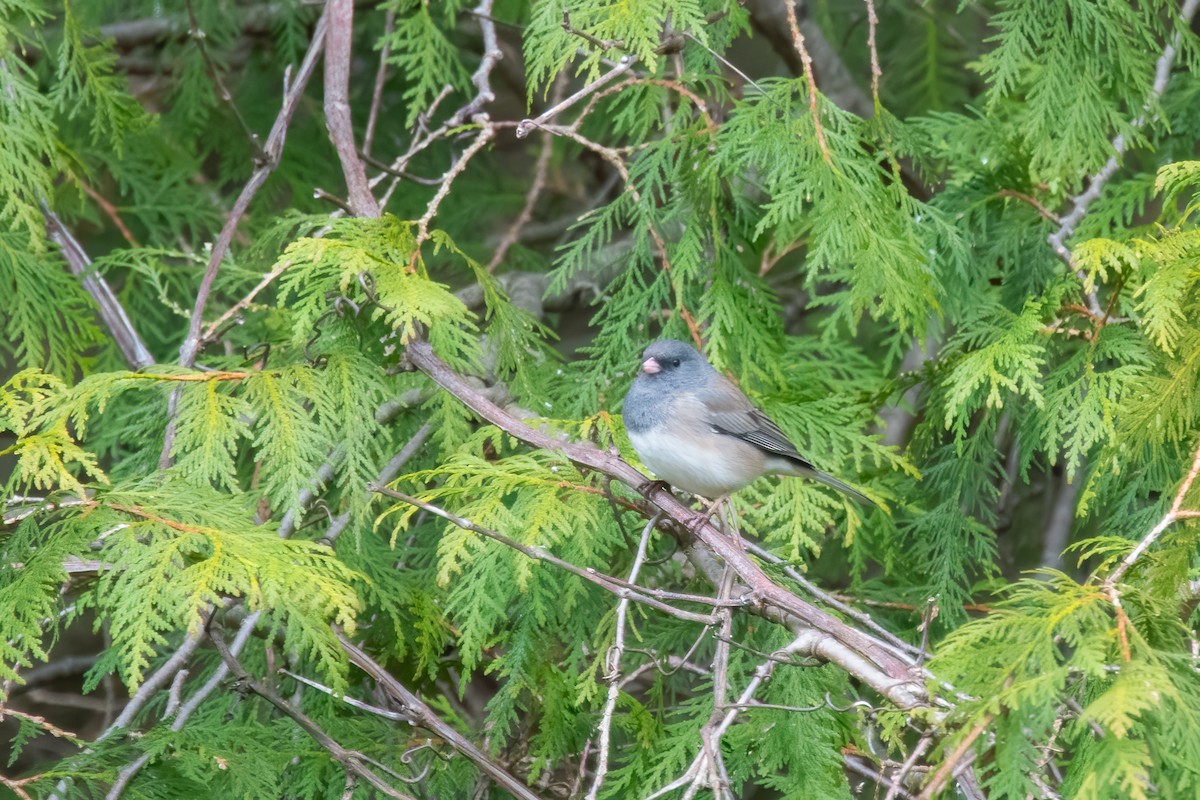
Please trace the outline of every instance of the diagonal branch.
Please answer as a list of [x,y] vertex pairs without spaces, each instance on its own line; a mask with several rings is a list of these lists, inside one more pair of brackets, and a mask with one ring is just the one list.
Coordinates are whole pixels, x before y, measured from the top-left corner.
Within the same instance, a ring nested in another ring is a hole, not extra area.
[[391,674],[362,650],[343,637],[339,636],[343,649],[349,657],[350,661],[372,677],[386,693],[393,704],[412,718],[415,724],[425,728],[440,737],[474,764],[500,787],[520,800],[541,800],[528,787],[496,763],[464,736],[434,713],[423,700],[404,686]]
[[775,583],[737,544],[721,533],[703,514],[695,513],[675,498],[667,488],[655,483],[619,457],[586,443],[565,442],[534,428],[497,407],[441,361],[425,341],[410,342],[406,351],[410,362],[486,420],[531,446],[561,453],[573,462],[630,486],[695,535],[707,549],[724,560],[750,589],[749,599],[765,617],[783,625],[792,620],[813,629],[812,654],[839,666],[903,709],[928,704],[928,696],[913,663],[894,654],[890,646],[840,620]]
[[308,716],[278,695],[275,691],[252,677],[237,659],[217,632],[213,631],[210,636],[223,661],[244,686],[265,699],[294,721],[350,773],[364,780],[384,795],[399,800],[416,800],[412,796],[398,791],[365,765],[366,757],[356,751],[346,749],[322,729]]
[[42,199],[41,206],[48,238],[59,247],[72,273],[79,278],[83,287],[93,298],[97,304],[102,321],[109,330],[130,367],[134,369],[139,369],[154,363],[155,359],[150,353],[115,294],[104,278],[93,269],[92,262],[82,247],[46,202]]

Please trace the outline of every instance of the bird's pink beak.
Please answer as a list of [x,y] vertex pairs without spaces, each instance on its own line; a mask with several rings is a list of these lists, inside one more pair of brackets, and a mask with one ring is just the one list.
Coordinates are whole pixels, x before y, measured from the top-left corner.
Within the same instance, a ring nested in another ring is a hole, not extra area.
[[661,371],[661,366],[657,360],[652,357],[646,359],[642,364],[642,371],[647,374],[655,374]]

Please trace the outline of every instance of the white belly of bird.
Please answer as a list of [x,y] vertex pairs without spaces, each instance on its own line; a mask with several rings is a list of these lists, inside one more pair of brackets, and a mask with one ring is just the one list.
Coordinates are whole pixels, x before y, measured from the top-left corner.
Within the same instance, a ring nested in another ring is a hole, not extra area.
[[[717,448],[719,434],[708,434],[689,438],[664,435],[656,431],[636,433],[629,431],[630,440],[642,461],[658,479],[663,480],[675,487],[709,499],[714,499],[744,486],[748,465],[745,459],[762,460],[752,448],[722,435],[724,447]],[[761,463],[756,466],[761,470]]]

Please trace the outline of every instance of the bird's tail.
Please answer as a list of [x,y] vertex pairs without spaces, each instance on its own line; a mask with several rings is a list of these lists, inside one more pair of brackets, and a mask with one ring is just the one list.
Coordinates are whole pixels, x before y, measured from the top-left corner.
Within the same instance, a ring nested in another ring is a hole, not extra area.
[[799,476],[807,477],[832,487],[840,491],[861,503],[873,505],[878,504],[859,490],[825,472],[810,466],[798,467],[796,472]]

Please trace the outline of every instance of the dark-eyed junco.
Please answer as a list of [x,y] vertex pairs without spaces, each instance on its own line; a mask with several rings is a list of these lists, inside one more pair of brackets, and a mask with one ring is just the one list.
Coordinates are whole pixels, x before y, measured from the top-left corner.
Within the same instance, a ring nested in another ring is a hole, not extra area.
[[711,500],[724,497],[764,475],[779,474],[812,478],[863,501],[868,498],[845,483],[815,468],[766,414],[756,407],[736,385],[715,370],[696,349],[679,340],[663,339],[652,343],[644,352],[640,371],[624,399],[623,417],[631,442],[642,461],[658,478],[678,488]]

